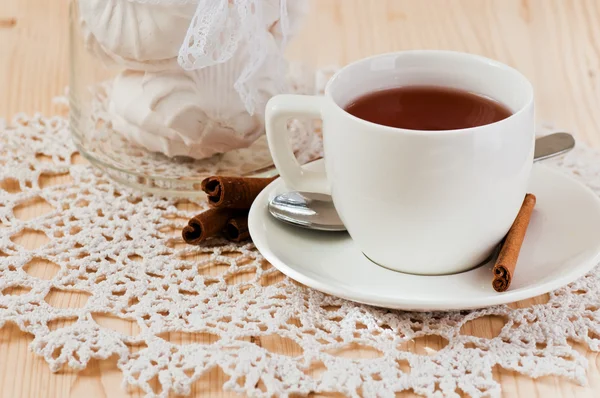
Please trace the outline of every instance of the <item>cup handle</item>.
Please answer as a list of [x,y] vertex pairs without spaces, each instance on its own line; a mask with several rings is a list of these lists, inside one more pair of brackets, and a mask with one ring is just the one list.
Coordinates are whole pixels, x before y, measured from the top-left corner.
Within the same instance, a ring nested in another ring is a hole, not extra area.
[[278,171],[285,182],[291,189],[301,192],[319,193],[330,195],[330,187],[325,172],[317,172],[304,169],[295,158],[289,135],[286,130],[288,121],[292,118],[309,116],[321,119],[325,97],[302,95],[285,95],[273,96],[267,104],[265,116],[266,122],[266,134],[271,154]]

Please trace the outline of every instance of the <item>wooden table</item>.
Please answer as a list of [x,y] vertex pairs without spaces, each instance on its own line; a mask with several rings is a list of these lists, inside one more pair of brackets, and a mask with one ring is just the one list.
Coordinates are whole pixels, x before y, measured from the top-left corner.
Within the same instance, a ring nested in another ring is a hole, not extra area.
[[[289,49],[290,58],[305,61],[316,66],[341,65],[371,54],[408,49],[431,48],[468,51],[495,58],[517,68],[530,78],[537,93],[538,120],[551,122],[563,129],[574,132],[581,141],[600,148],[600,0],[312,0],[312,10],[304,29]],[[9,118],[16,112],[55,114],[61,110],[51,102],[52,97],[62,93],[68,82],[68,18],[66,0],[0,0],[0,115]],[[120,386],[121,376],[114,357],[102,362],[94,361],[82,372],[66,369],[52,375],[43,359],[33,356],[26,345],[33,339],[11,324],[0,331],[0,394],[4,397],[109,397],[142,396],[140,391],[123,391]],[[495,378],[501,382],[505,397],[593,397],[600,388],[600,373],[597,354],[577,346],[589,359],[589,387],[581,387],[564,380],[549,377],[533,380],[499,368],[495,370]],[[232,396],[219,388],[226,378],[221,372],[212,372],[194,384],[194,396]],[[463,332],[483,337],[495,337],[503,324],[503,319],[481,318],[465,326]],[[424,348],[439,349],[443,343],[439,338],[424,338],[407,344],[407,349],[422,353]],[[79,298],[71,293],[51,298],[66,305],[77,304]],[[512,304],[523,307],[545,302],[547,296]],[[25,210],[34,214],[38,209],[34,206]],[[262,343],[277,346],[277,341]],[[276,347],[281,353],[287,347]]]

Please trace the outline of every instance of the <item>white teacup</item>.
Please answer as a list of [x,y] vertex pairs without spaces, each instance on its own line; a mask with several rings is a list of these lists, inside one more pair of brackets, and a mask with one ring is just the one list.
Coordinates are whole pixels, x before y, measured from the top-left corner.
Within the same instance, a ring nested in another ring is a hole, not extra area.
[[[433,275],[461,272],[484,262],[505,235],[516,217],[526,193],[534,155],[534,96],[531,84],[522,74],[508,66],[480,56],[449,51],[407,51],[376,56],[352,63],[338,72],[327,85],[324,96],[279,95],[271,99],[266,109],[266,130],[272,156],[280,175],[291,189],[332,195],[334,204],[352,239],[368,258],[379,265],[402,272]],[[418,131],[383,126],[354,117],[343,109],[348,103],[365,94],[383,89],[408,85],[431,85],[461,89],[493,98],[506,106],[513,112],[512,116],[498,122],[472,128],[444,131]],[[287,119],[303,116],[320,117],[323,121],[325,174],[305,170],[297,163],[285,130]]]

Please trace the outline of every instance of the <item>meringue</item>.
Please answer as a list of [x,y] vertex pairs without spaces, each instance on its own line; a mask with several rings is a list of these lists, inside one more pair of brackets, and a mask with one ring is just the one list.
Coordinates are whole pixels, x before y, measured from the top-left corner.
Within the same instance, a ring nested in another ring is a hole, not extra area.
[[112,62],[133,68],[145,70],[160,70],[177,66],[177,55],[195,11],[196,5],[192,3],[177,5],[139,3],[127,0],[79,0],[80,23],[82,30],[86,47],[93,53],[106,63]]
[[[248,147],[264,133],[264,111],[266,103],[271,97],[285,91],[284,76],[287,64],[282,55],[283,42],[298,30],[299,22],[306,12],[306,0],[287,0],[287,16],[289,24],[284,36],[282,27],[281,0],[255,0],[262,2],[263,8],[260,25],[255,25],[254,34],[237,39],[235,50],[226,61],[191,70],[183,70],[178,62],[180,48],[193,45],[185,39],[192,20],[199,21],[198,30],[202,29],[203,9],[197,9],[197,3],[191,0],[185,4],[169,0],[156,0],[151,3],[126,0],[79,0],[81,30],[86,48],[104,64],[121,66],[125,69],[114,79],[109,104],[113,129],[130,141],[152,152],[160,152],[168,156],[186,156],[202,159],[221,153]],[[214,42],[219,49],[223,39],[222,35],[215,35]],[[239,3],[228,12],[235,12],[247,5]]]
[[200,159],[207,158],[217,153],[205,150],[206,146],[203,142],[197,144],[191,143],[186,143],[177,139],[170,139],[150,133],[147,130],[129,122],[118,114],[112,114],[112,127],[129,141],[151,152],[161,153],[169,157],[183,156]]
[[[113,128],[130,140],[153,152],[159,151],[169,156],[189,156],[197,159],[201,159],[236,149],[248,147],[262,132],[263,124],[258,115],[252,116],[247,113],[236,92],[231,89],[214,91],[197,83],[205,81],[197,73],[206,74],[205,69],[197,72],[174,71],[157,73],[130,71],[122,72],[114,81],[110,104],[110,110],[113,117]],[[228,90],[231,102],[221,102],[227,94]]]
[[297,34],[301,26],[305,16],[308,14],[309,8],[309,3],[304,0],[287,0],[287,9],[288,27],[287,38],[283,32],[281,20],[281,0],[263,0],[263,13],[265,25],[266,27],[280,45],[281,45],[285,37],[288,41],[293,36]]

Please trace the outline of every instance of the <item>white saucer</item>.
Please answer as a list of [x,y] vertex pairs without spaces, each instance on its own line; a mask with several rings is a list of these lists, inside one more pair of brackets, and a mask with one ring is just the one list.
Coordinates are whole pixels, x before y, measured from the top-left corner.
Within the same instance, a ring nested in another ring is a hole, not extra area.
[[[548,292],[571,282],[591,270],[600,260],[600,200],[590,189],[567,176],[546,166],[535,164],[529,190],[537,196],[537,204],[520,255],[516,271],[509,292],[496,293],[492,287],[492,263],[458,274],[443,276],[422,276],[400,273],[379,266],[369,261],[355,245],[347,233],[319,232],[299,228],[282,223],[269,215],[267,205],[270,198],[288,190],[281,179],[277,179],[264,190],[255,201],[249,215],[250,233],[257,248],[272,265],[291,278],[305,285],[326,293],[357,302],[388,308],[422,311],[471,309],[512,302],[529,298]],[[322,160],[304,167],[323,169]]]

